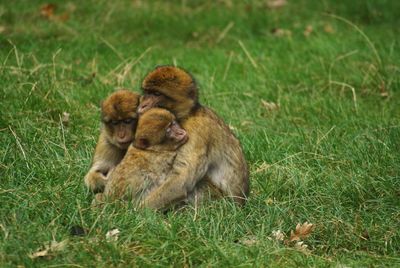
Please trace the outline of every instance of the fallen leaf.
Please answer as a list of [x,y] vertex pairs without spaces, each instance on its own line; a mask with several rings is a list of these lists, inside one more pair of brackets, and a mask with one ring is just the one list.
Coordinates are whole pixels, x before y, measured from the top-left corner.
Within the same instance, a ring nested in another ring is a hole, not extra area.
[[52,242],[51,240],[50,247],[50,251],[54,252],[59,251],[60,251],[64,250],[67,244],[68,240],[64,240],[60,242],[58,242],[54,240]]
[[294,246],[294,248],[306,254],[310,253],[310,250],[308,249],[308,245],[307,245],[302,241],[297,241]]
[[54,240],[44,246],[44,249],[41,249],[31,254],[28,254],[28,256],[32,259],[38,258],[40,257],[44,257],[52,255],[52,253],[58,252],[64,250],[67,244],[68,240],[64,240],[60,242]]
[[55,4],[51,4],[49,3],[41,6],[40,11],[41,16],[45,18],[50,20],[64,22],[68,20],[70,16],[69,12],[70,12],[72,12],[76,9],[75,5],[71,4],[67,5],[68,12],[64,12],[64,13],[60,15],[56,15],[56,11],[57,7]]
[[118,240],[118,236],[120,232],[118,229],[114,229],[109,231],[106,233],[106,240],[111,241],[116,241]]
[[55,10],[57,5],[48,3],[41,6],[40,13],[42,16],[48,19],[52,18],[54,15]]
[[277,241],[283,241],[285,237],[285,234],[280,230],[275,230],[277,231],[272,231],[272,237]]
[[241,240],[240,241],[241,244],[248,246],[254,245],[258,243],[257,237],[255,236],[251,236],[247,237]]
[[309,236],[314,226],[313,224],[306,222],[302,224],[298,223],[294,232],[292,229],[290,236],[289,242],[290,240],[290,242],[303,240]]
[[269,111],[279,110],[280,107],[279,104],[277,104],[273,102],[269,102],[262,99],[261,102],[261,103],[265,109],[267,109]]
[[28,255],[31,259],[34,259],[39,257],[43,257],[47,256],[49,251],[48,249],[44,249]]
[[266,4],[268,8],[273,9],[281,8],[282,7],[286,5],[287,5],[287,1],[285,0],[268,0]]
[[70,118],[70,114],[66,112],[63,112],[61,120],[64,125],[67,125],[69,122]]
[[303,33],[305,37],[311,36],[310,35],[313,31],[313,27],[310,25],[308,25],[305,29]]

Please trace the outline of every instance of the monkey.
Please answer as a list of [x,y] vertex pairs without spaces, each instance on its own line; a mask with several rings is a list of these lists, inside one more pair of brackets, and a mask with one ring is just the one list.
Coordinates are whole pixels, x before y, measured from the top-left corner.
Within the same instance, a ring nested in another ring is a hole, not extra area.
[[127,199],[137,203],[149,192],[156,186],[160,185],[168,174],[172,167],[179,147],[186,143],[189,138],[185,130],[178,124],[174,115],[165,109],[158,108],[154,108],[148,110],[139,117],[134,140],[123,159],[109,174],[107,178],[108,182],[105,187],[104,193],[97,194],[95,198],[98,201],[121,199]]
[[206,179],[221,191],[223,197],[230,197],[240,205],[244,204],[249,194],[249,173],[240,142],[223,121],[215,112],[199,103],[198,90],[195,80],[188,72],[180,68],[169,65],[157,67],[146,76],[141,84],[143,93],[138,110],[139,116],[147,110],[153,107],[165,108],[173,113],[182,127],[186,130],[190,138],[186,144],[178,148],[177,155],[172,170],[162,184],[150,192],[144,199],[140,206],[156,209],[162,209],[189,196],[195,189],[198,183]]
[[137,115],[136,111],[139,105],[140,95],[136,93],[126,90],[118,90],[106,98],[101,105],[101,116],[102,126],[97,144],[95,150],[91,166],[84,178],[85,185],[95,193],[103,191],[107,180],[107,175],[111,169],[115,167],[123,158],[130,144],[132,143],[137,122]]

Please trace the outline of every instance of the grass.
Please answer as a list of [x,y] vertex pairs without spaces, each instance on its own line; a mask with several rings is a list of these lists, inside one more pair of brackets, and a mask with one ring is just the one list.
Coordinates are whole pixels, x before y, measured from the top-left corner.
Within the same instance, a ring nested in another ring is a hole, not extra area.
[[[399,20],[400,1],[371,1],[292,1],[278,9],[267,9],[264,1],[228,1],[211,1],[96,1],[56,2],[56,15],[69,14],[68,20],[46,19],[40,15],[41,1],[0,2],[0,92],[1,96],[0,137],[0,267],[47,267],[65,266],[86,267],[141,266],[270,266],[275,267],[320,266],[349,267],[400,266],[400,108],[400,39]],[[83,185],[83,177],[89,166],[99,127],[99,102],[116,88],[125,87],[138,91],[143,76],[156,65],[173,63],[184,67],[194,74],[201,88],[201,101],[212,108],[231,125],[242,142],[251,171],[251,195],[246,206],[239,208],[226,201],[212,202],[201,207],[163,214],[150,211],[137,211],[126,204],[110,204],[101,209],[90,208],[92,196]],[[307,221],[316,225],[306,242],[310,250],[303,252],[272,239],[272,231],[280,230],[288,235],[298,224]],[[51,251],[46,257],[33,259],[28,256],[54,241],[67,241],[64,249]],[[82,237],[70,235],[71,226],[83,226],[89,233]],[[117,241],[108,241],[105,234],[116,227],[121,232]],[[278,104],[280,109],[267,109],[261,100]],[[62,123],[63,112],[71,114],[68,123]],[[284,29],[283,37],[273,33],[273,29]]]

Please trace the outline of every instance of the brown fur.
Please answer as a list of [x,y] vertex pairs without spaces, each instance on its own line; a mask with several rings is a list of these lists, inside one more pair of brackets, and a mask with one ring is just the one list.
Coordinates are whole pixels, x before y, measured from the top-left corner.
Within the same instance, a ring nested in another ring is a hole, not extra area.
[[[157,68],[146,76],[142,84],[142,88],[145,95],[141,100],[149,100],[153,92],[158,92],[162,94],[159,98],[158,102],[158,106],[167,109],[177,116],[177,118],[181,119],[188,115],[188,111],[189,111],[198,106],[198,93],[195,81],[190,74],[183,70],[172,66],[163,66]],[[171,103],[170,99],[175,100]],[[147,104],[144,102],[142,106]]]
[[[163,109],[155,108],[149,110],[140,117],[135,137],[135,142],[129,148],[124,158],[121,162],[114,170],[110,172],[108,179],[109,181],[106,185],[103,198],[98,195],[95,199],[100,200],[105,197],[112,200],[126,197],[136,202],[140,202],[145,195],[155,187],[160,185],[168,175],[173,165],[176,155],[176,149],[184,143],[188,139],[176,140],[169,138],[167,129],[170,128],[170,124],[175,120],[175,116],[171,113]],[[142,149],[135,147],[140,139],[147,139],[146,149]]]
[[[164,208],[187,197],[204,178],[209,178],[210,182],[226,196],[231,197],[240,204],[244,203],[249,193],[249,174],[240,143],[225,123],[211,110],[198,104],[198,95],[195,83],[189,74],[184,70],[170,66],[155,68],[144,80],[143,85],[144,95],[138,110],[142,110],[148,99],[153,99],[152,105],[169,109],[176,115],[178,120],[189,135],[189,141],[179,149],[173,168],[170,174],[160,186],[151,191],[144,200],[143,206],[159,209]],[[159,102],[153,100],[154,96],[158,97]]]
[[[84,179],[86,186],[93,191],[102,191],[106,183],[106,176],[110,170],[116,166],[121,161],[125,154],[130,143],[133,139],[137,118],[136,112],[139,102],[140,95],[126,90],[120,90],[115,92],[105,99],[101,106],[101,112],[103,125],[100,134],[95,150],[91,166]],[[129,123],[124,123],[120,121],[128,119],[132,121]],[[120,141],[124,141],[124,143],[120,143]]]

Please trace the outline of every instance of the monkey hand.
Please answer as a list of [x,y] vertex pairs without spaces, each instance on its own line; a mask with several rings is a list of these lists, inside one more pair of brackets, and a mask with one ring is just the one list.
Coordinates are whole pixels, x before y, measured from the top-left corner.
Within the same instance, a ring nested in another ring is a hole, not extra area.
[[104,191],[104,188],[107,181],[107,177],[102,173],[98,171],[89,171],[87,175],[85,176],[84,181],[86,186],[92,191],[96,193],[98,193]]

